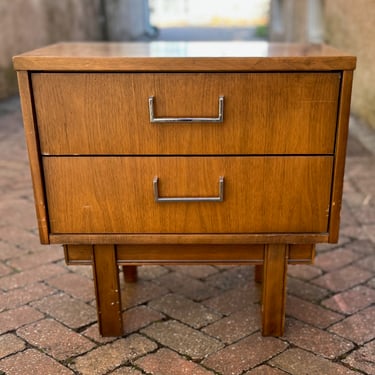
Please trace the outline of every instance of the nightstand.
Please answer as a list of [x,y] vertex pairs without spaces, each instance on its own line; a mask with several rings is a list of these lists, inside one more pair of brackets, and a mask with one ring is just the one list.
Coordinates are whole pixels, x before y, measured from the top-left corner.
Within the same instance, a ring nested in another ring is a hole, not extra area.
[[247,264],[256,266],[256,279],[263,282],[262,307],[262,335],[282,336],[284,327],[287,264],[308,264],[314,259],[315,243],[338,241],[338,235],[352,79],[356,58],[324,45],[269,44],[261,42],[199,43],[60,43],[14,57],[14,65],[17,70],[41,242],[45,244],[64,244],[66,263],[93,265],[100,333],[105,336],[122,335],[121,304],[118,267],[123,266],[127,280],[136,280],[136,266],[147,264]]

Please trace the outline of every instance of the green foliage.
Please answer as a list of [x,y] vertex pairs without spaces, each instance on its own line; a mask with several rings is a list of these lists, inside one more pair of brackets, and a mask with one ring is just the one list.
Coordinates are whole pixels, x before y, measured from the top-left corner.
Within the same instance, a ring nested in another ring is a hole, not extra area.
[[261,26],[257,26],[255,32],[255,36],[257,37],[266,39],[268,36],[268,34],[269,30],[268,25],[259,25]]

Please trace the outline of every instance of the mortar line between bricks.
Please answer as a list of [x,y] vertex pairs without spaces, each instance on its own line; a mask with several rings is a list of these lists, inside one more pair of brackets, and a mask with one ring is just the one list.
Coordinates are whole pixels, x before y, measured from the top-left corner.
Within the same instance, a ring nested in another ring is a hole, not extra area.
[[[328,307],[324,305],[319,304],[318,306],[319,306],[327,310],[327,311],[336,313],[342,315],[344,315],[343,319],[340,319],[339,321],[332,323],[324,329],[327,329],[333,325],[346,319],[349,317],[359,313],[365,310],[374,304],[372,303],[368,305],[360,308],[354,312],[352,313],[339,312]],[[367,286],[368,281],[372,279],[372,277],[369,277],[371,278],[367,280],[362,283],[358,284],[355,285],[348,289],[346,289],[342,291],[333,293],[331,297],[321,300],[320,303],[326,299],[328,299],[335,295],[351,291],[360,286],[363,286],[367,288],[372,289]]]
[[[371,273],[371,271],[365,268],[354,265],[359,261],[364,259],[370,255],[366,254],[361,254],[362,256],[351,261],[351,262],[338,267],[331,270],[326,270],[320,269],[322,270],[322,274],[307,280],[293,276],[288,276],[288,278],[296,279],[305,283],[310,284],[310,281],[313,281],[325,275],[333,273],[344,269],[350,266],[354,266],[359,268],[364,271]],[[335,291],[314,283],[312,285],[325,290],[329,292],[329,294],[321,299],[316,301],[318,305],[323,307],[321,304],[322,301],[339,293],[342,293],[361,285],[365,286],[373,277],[372,273],[369,278],[359,283],[357,283],[346,289],[339,291]],[[296,296],[299,298],[303,299],[303,298]],[[335,312],[337,311],[332,310]],[[312,301],[307,301],[310,302]]]
[[[331,323],[327,326],[324,328],[319,328],[325,330],[329,328],[331,326],[345,319],[352,314],[346,314],[342,312],[339,312],[321,304],[321,302],[332,297],[332,296],[338,294],[336,293],[332,293],[332,295],[328,295],[323,299],[318,302],[320,303],[314,303],[310,301],[304,299],[300,297],[296,296],[293,295],[293,297],[300,299],[310,304],[315,305],[327,311],[327,312],[331,312],[342,316],[342,318],[335,322]],[[349,291],[363,284],[358,284],[354,286],[353,287],[346,290],[344,292]],[[356,311],[356,313],[361,311],[367,308],[369,306],[366,306]],[[290,317],[298,320],[298,319],[289,314],[286,314],[287,317]],[[341,293],[343,293],[342,292],[338,292]]]
[[[13,334],[18,338],[24,341],[25,345],[26,346],[22,349],[15,352],[13,352],[1,358],[0,361],[1,363],[1,361],[11,357],[19,353],[21,353],[29,349],[35,349],[31,344],[17,335],[16,335],[14,331],[10,331],[10,332],[5,333],[7,334],[11,333]],[[1,371],[0,370],[0,375],[1,375]]]
[[[148,355],[153,354],[162,349],[167,349],[175,353],[179,356],[186,360],[196,364],[203,368],[204,368],[212,372],[216,375],[224,375],[220,373],[205,365],[201,363],[205,358],[201,359],[195,359],[187,355],[188,354],[181,353],[172,348],[163,346],[157,342],[156,342],[158,346],[161,345],[157,349],[142,356],[138,358],[137,359],[137,360],[141,358],[147,357]],[[210,354],[213,354],[217,352],[214,352]],[[147,336],[144,337],[148,338]],[[220,349],[221,350],[224,348]]]
[[[27,351],[28,350],[35,350],[39,352],[53,360],[53,361],[58,363],[73,372],[76,373],[74,370],[67,366],[63,363],[65,360],[59,360],[55,358],[47,352],[40,348],[34,345],[33,345],[29,342],[16,334],[15,330],[14,329],[14,333],[17,337],[25,342],[25,348],[16,352],[10,354],[2,358],[1,358],[0,362],[5,359]],[[72,356],[68,359],[73,358]],[[0,374],[1,375],[1,371]]]
[[[338,363],[342,365],[343,363],[340,361],[345,358],[351,353],[354,351],[359,349],[362,345],[360,346],[351,340],[341,336],[335,333],[329,332],[329,333],[333,335],[341,338],[353,344],[353,348],[344,353],[343,353],[332,359],[326,357],[319,353],[317,353],[309,349],[300,347],[296,344],[290,343],[286,340],[282,340],[289,344],[290,348],[287,349],[299,349],[310,353],[314,355],[334,363]],[[369,342],[373,341],[372,340],[372,339],[368,341]],[[305,323],[303,324],[310,325],[306,323]],[[298,319],[292,318],[296,320]]]
[[[193,358],[186,354],[178,352],[177,350],[168,346],[164,346],[156,340],[152,338],[149,337],[146,333],[142,332],[138,333],[141,334],[147,339],[151,340],[156,343],[158,347],[153,351],[146,354],[141,357],[137,358],[138,359],[157,352],[158,350],[166,348],[171,351],[174,352],[186,360],[190,361],[202,367],[207,369],[212,372],[216,375],[224,375],[220,373],[209,367],[208,367],[201,363],[206,358],[196,358],[198,359]],[[210,353],[210,355],[211,355],[218,352],[228,346],[226,344],[222,342],[224,346],[224,347],[214,352]],[[221,342],[222,341],[212,336],[202,332],[202,334],[207,335],[207,336],[215,339]],[[180,323],[185,325],[187,325],[184,323]],[[171,320],[175,320],[173,319],[168,319]],[[190,326],[187,327],[191,328]],[[200,330],[196,330],[199,331],[200,333]]]
[[[342,362],[342,360],[346,358],[346,356],[342,358],[335,360],[337,359],[332,360],[333,363],[336,363],[343,366],[343,367],[347,368],[352,371],[354,371],[360,374],[367,375],[368,375],[367,373],[348,364],[349,363]],[[347,353],[348,355],[352,353],[352,351],[351,351]],[[354,349],[353,350],[354,352]]]
[[[152,354],[158,350],[159,350],[159,343],[154,341],[138,332],[135,332],[128,335],[124,336],[117,337],[116,339],[108,343],[99,343],[89,337],[84,336],[83,334],[82,336],[92,341],[95,345],[94,347],[84,352],[74,356],[69,357],[67,360],[70,360],[74,362],[77,358],[83,357],[92,352],[98,349],[98,348],[113,344],[118,341],[125,339],[126,339],[134,334],[144,337],[149,340],[155,343],[157,347],[156,349],[146,353],[138,356],[133,359],[129,359],[125,362],[121,364],[117,367],[115,368],[126,366],[127,362],[133,366],[132,362],[130,361],[136,360],[143,357],[149,355],[147,354]],[[80,374],[82,374],[81,373],[70,367],[66,367],[75,373]],[[108,374],[114,371],[116,369],[111,369],[105,374]],[[59,361],[54,358],[54,360],[60,362],[58,363],[62,363]]]
[[[111,374],[118,369],[131,366],[132,369],[135,369],[141,372],[141,374],[149,375],[148,374],[147,372],[146,372],[140,367],[135,364],[130,360],[129,360],[125,362],[116,367],[115,368],[108,371],[104,374],[102,375],[109,375]],[[153,354],[150,352],[142,356],[136,358],[137,360],[141,358],[145,357],[149,354]]]
[[[256,366],[260,367],[259,366],[268,364],[268,362],[285,352],[290,349],[290,345],[291,345],[288,341],[279,337],[278,339],[286,343],[287,345],[284,350],[273,355],[269,358],[258,365]],[[252,367],[251,371],[253,369]],[[286,372],[283,370],[282,370],[282,371]],[[246,371],[242,372],[245,373],[245,372]],[[245,370],[248,371],[250,370]]]
[[[345,292],[346,292],[355,288],[359,286],[366,286],[366,285],[374,276],[372,273],[368,278],[361,282],[357,283],[353,285],[347,289],[336,291],[331,290],[316,284],[312,284],[315,286],[317,286],[330,292],[328,295],[319,300],[317,300],[317,304],[319,304],[329,296],[331,297],[331,296]],[[354,264],[349,264],[340,269],[343,269],[347,267],[347,266],[351,266]],[[371,271],[364,269],[363,270],[368,272],[370,273]],[[331,272],[327,272],[327,274],[336,271],[336,268],[335,270]],[[297,297],[300,298],[302,297]],[[352,315],[354,314],[349,314]]]

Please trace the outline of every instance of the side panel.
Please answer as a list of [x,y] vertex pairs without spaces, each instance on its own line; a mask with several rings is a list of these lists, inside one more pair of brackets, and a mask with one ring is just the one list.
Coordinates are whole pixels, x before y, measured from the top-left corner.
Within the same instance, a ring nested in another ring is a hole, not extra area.
[[346,152],[348,133],[350,110],[351,95],[353,75],[353,71],[344,71],[342,75],[342,82],[338,113],[338,119],[335,150],[333,180],[331,204],[331,210],[329,226],[329,243],[336,243],[339,237],[340,215],[342,200],[343,186]]
[[39,153],[37,129],[34,115],[32,98],[28,74],[27,70],[17,72],[19,89],[22,109],[26,141],[28,150],[29,160],[33,184],[35,205],[36,205],[36,213],[38,222],[39,234],[41,243],[45,244],[49,243],[47,214],[46,209],[46,201],[44,191],[42,172]]

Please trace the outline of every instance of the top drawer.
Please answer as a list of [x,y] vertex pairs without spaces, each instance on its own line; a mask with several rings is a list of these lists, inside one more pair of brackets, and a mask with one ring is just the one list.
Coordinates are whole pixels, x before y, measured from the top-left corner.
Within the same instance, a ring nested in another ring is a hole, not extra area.
[[[70,154],[256,154],[333,154],[340,80],[340,73],[269,73],[32,73],[32,83],[37,121],[42,153],[51,155]],[[224,96],[223,122],[204,122],[150,123],[149,99],[154,96],[154,117],[218,117],[219,97]]]

